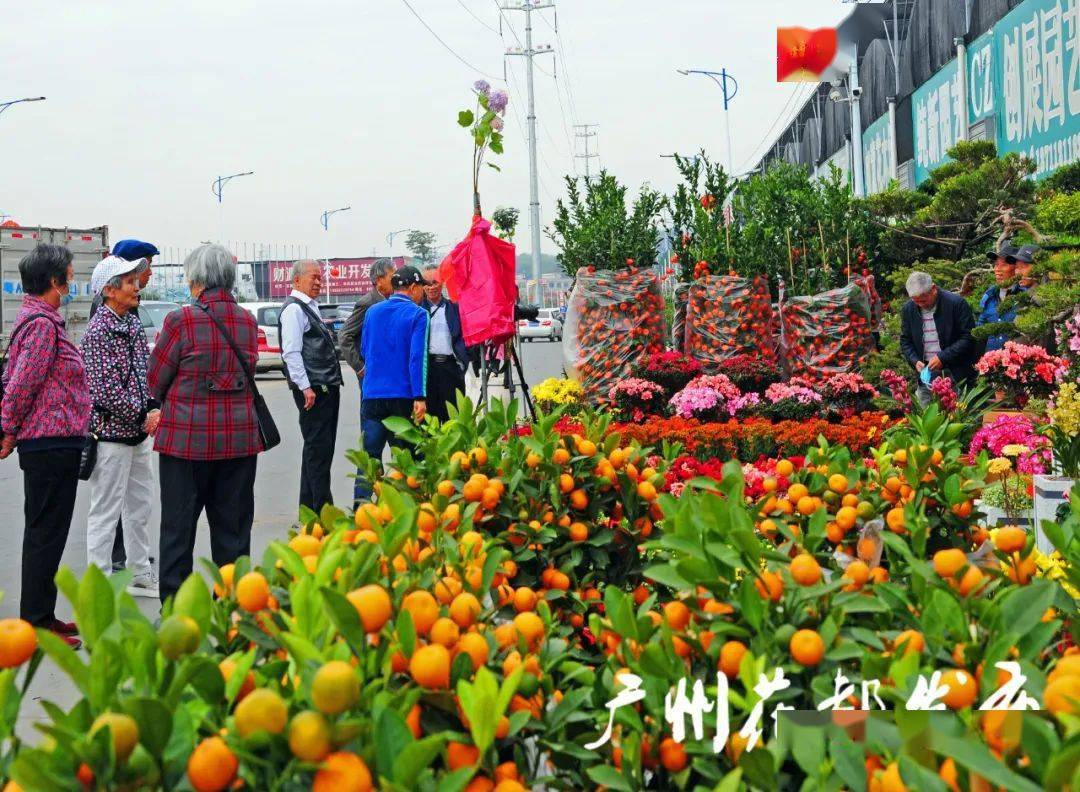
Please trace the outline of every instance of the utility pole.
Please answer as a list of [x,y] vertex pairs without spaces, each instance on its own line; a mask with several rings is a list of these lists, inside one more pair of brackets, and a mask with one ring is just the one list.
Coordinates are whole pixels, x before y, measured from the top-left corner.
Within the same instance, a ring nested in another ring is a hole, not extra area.
[[527,65],[527,93],[528,113],[527,117],[530,175],[530,221],[532,236],[532,276],[539,298],[540,268],[541,257],[540,240],[541,235],[537,155],[537,141],[533,63],[535,56],[555,53],[549,44],[534,49],[532,35],[532,12],[555,7],[555,3],[542,0],[521,0],[520,4],[499,6],[504,11],[523,11],[525,15],[525,49],[517,48],[509,49],[506,54],[525,58]]
[[575,131],[575,138],[584,140],[584,154],[575,154],[575,159],[584,159],[585,163],[585,177],[587,182],[591,181],[590,164],[590,160],[594,158],[599,159],[599,153],[590,153],[589,144],[590,138],[596,138],[598,133],[589,130],[598,128],[598,124],[576,124],[573,129],[582,131]]

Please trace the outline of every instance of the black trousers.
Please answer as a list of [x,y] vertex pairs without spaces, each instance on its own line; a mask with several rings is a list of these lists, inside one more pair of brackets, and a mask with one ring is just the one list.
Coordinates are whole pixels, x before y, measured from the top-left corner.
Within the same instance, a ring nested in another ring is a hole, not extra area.
[[444,423],[449,417],[447,408],[448,404],[456,404],[457,391],[465,392],[465,377],[455,357],[448,360],[439,360],[429,355],[428,361],[426,411]]
[[209,523],[212,559],[219,566],[234,562],[238,557],[250,554],[250,536],[254,513],[254,490],[257,456],[198,462],[160,453],[161,522],[159,552],[160,564],[159,591],[162,602],[175,593],[193,569],[193,556],[198,520],[204,509]]
[[331,387],[326,391],[315,389],[316,399],[310,410],[304,410],[304,397],[300,391],[292,390],[293,397],[299,411],[299,424],[304,443],[303,447],[300,476],[299,504],[312,509],[317,515],[325,504],[333,504],[331,489],[331,467],[334,456],[340,404],[340,387]]
[[75,503],[81,452],[77,448],[19,452],[19,462],[24,481],[24,533],[22,551],[22,574],[20,616],[35,627],[47,627],[54,620],[57,595],[55,578],[67,540]]

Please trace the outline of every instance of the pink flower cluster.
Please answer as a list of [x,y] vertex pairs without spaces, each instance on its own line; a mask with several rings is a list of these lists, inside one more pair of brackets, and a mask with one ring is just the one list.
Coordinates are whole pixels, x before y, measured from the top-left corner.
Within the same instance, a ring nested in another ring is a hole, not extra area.
[[716,391],[720,398],[727,401],[737,398],[741,395],[739,388],[733,384],[727,376],[720,374],[718,375],[703,375],[696,377],[687,384],[687,389],[698,388],[707,388]]
[[969,448],[969,458],[973,460],[984,449],[994,457],[1002,456],[1006,447],[1012,445],[1023,446],[1030,450],[1017,457],[1017,472],[1031,474],[1041,474],[1050,469],[1052,457],[1052,449],[1045,436],[1038,433],[1034,424],[1026,415],[1010,415],[998,416],[993,422],[980,428],[975,432]]
[[775,403],[787,399],[791,399],[803,405],[822,402],[822,395],[802,385],[793,385],[782,383],[774,383],[767,388],[764,394],[765,399],[771,403]]
[[650,355],[645,366],[646,373],[656,373],[674,371],[686,374],[698,374],[702,368],[701,363],[694,357],[673,351],[665,351]]
[[1034,390],[1033,395],[1048,394],[1053,385],[1063,377],[1067,369],[1066,361],[1061,358],[1051,355],[1042,347],[1007,341],[1002,349],[989,351],[976,363],[976,368],[979,373],[987,376],[996,387],[1024,391]]
[[930,387],[930,391],[940,404],[943,409],[948,412],[953,412],[958,404],[958,397],[953,387],[952,379],[946,377],[940,377],[933,381]]
[[889,389],[891,397],[900,407],[906,411],[911,409],[912,404],[907,379],[891,369],[883,369],[880,373],[880,378],[883,384]]
[[1056,338],[1059,348],[1063,353],[1067,352],[1072,361],[1074,366],[1080,363],[1080,309],[1078,309],[1071,318],[1066,321],[1063,326],[1056,329]]
[[734,417],[738,414],[755,408],[761,404],[761,396],[755,392],[751,392],[735,397],[727,402],[727,408],[729,415]]
[[648,380],[632,377],[618,381],[609,391],[609,399],[614,401],[621,397],[627,397],[633,399],[638,399],[650,402],[663,396],[663,388],[657,384]]
[[866,398],[874,398],[878,396],[878,391],[859,374],[855,373],[843,373],[833,375],[823,382],[821,388],[826,398],[832,399],[865,397]]
[[673,396],[669,403],[675,415],[684,418],[694,418],[715,410],[722,405],[722,399],[720,395],[715,389],[704,387],[688,387]]

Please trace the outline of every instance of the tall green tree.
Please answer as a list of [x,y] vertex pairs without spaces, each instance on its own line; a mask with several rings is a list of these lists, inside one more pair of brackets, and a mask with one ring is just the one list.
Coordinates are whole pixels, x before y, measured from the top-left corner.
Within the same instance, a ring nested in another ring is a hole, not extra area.
[[434,233],[414,229],[407,234],[405,242],[407,248],[413,256],[425,264],[434,261],[436,252],[435,244],[436,236]]

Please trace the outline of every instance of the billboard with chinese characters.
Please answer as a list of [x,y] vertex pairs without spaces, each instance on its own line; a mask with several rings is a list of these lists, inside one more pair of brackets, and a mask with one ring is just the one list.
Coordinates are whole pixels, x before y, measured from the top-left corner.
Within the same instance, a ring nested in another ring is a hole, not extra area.
[[1027,0],[1000,20],[994,27],[997,61],[1000,72],[1001,98],[997,121],[997,138],[1000,151],[1024,153],[1036,162],[1036,178],[1042,178],[1057,168],[1080,159],[1080,0]]
[[862,142],[864,165],[864,181],[866,194],[873,194],[885,190],[893,178],[891,133],[888,114],[884,114],[864,130]]
[[[323,292],[332,300],[335,295],[355,297],[365,294],[372,289],[370,270],[373,263],[383,257],[364,257],[362,258],[330,258],[325,262],[323,278]],[[293,261],[268,261],[264,263],[267,270],[266,299],[280,299],[285,297],[292,291],[291,274]],[[405,257],[394,257],[392,261],[397,269],[406,263]]]
[[[1036,162],[1036,178],[1043,178],[1057,168],[1080,159],[1080,0],[1026,0],[968,46],[965,68],[968,79],[968,103],[965,122],[970,125],[986,117],[994,116],[994,137],[1000,153],[1015,152],[1027,155]],[[962,118],[958,63],[953,60],[912,93],[912,106],[916,183],[926,179],[930,171],[947,161],[946,151],[960,138]]]

